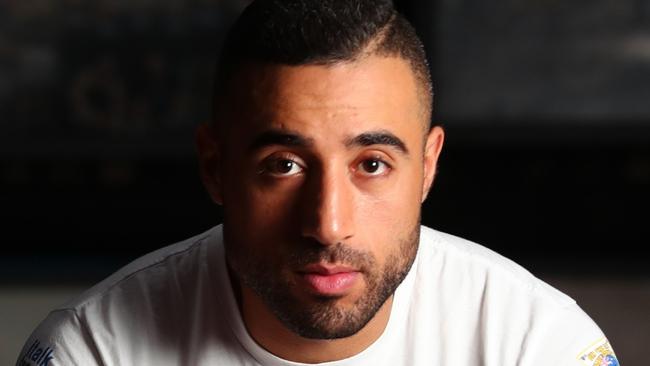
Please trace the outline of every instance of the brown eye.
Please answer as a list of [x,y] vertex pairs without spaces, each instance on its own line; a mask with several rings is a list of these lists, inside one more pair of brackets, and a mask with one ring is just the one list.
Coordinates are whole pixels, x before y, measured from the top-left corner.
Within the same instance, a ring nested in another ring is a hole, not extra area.
[[367,160],[362,163],[364,171],[368,172],[369,173],[373,173],[380,169],[380,162],[376,160]]
[[275,158],[277,159],[272,159],[266,162],[263,171],[265,173],[277,176],[290,176],[301,173],[303,171],[303,167],[300,164],[293,160],[284,158]]
[[390,168],[387,163],[379,159],[368,159],[361,162],[358,167],[359,170],[367,175],[379,175],[383,174]]
[[290,160],[288,160],[283,159],[275,162],[275,172],[283,174],[287,174],[291,172],[294,168],[296,165],[296,163]]

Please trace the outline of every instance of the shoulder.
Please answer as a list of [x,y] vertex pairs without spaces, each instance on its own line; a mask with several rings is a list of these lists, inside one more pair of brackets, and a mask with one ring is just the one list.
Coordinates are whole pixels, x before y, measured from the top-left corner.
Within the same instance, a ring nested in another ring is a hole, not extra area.
[[[178,333],[183,331],[185,324],[192,324],[192,320],[179,317],[201,316],[200,309],[192,302],[203,297],[210,285],[207,257],[213,248],[221,244],[221,227],[217,226],[206,232],[183,241],[157,250],[135,260],[67,303],[55,309],[39,324],[25,344],[17,365],[41,365],[48,352],[54,364],[87,365],[121,363],[115,360],[125,360],[132,354],[146,353],[145,349],[161,349],[162,341],[176,339]],[[164,319],[169,329],[161,327],[160,319]],[[157,333],[151,333],[151,329],[156,329]],[[213,307],[210,302],[206,306]]]
[[497,360],[497,364],[510,364],[515,358],[520,365],[537,365],[544,359],[558,365],[582,365],[580,358],[590,345],[606,342],[603,333],[591,318],[577,305],[575,300],[536,277],[517,263],[479,244],[422,226],[417,272],[419,291],[430,294],[421,297],[428,299],[427,308],[440,309],[453,327],[444,332],[462,338],[477,333],[484,344],[486,356]]
[[82,323],[73,309],[61,309],[52,311],[38,326],[27,340],[17,360],[16,365],[45,365],[52,364],[71,365],[75,364],[82,365],[97,365],[102,363],[98,356],[97,346],[88,330]]
[[442,271],[448,279],[461,281],[470,279],[479,286],[490,286],[491,290],[506,290],[528,297],[532,300],[537,299],[559,307],[567,307],[576,303],[573,299],[536,277],[519,264],[484,246],[469,240],[422,226],[421,233],[421,253],[425,271]]
[[186,269],[195,269],[199,267],[196,262],[201,260],[206,254],[207,247],[211,244],[216,244],[220,239],[221,227],[217,226],[201,234],[151,252],[131,262],[92,287],[73,300],[61,306],[58,310],[70,309],[77,310],[98,300],[123,286],[136,282],[145,282],[155,286],[155,281],[165,279],[161,274],[168,274]]

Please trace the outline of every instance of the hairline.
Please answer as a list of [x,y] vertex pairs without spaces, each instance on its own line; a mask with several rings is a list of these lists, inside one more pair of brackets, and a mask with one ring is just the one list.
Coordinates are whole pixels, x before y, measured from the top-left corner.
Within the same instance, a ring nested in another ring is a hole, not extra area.
[[431,82],[427,80],[425,75],[419,75],[418,71],[410,60],[398,52],[391,51],[385,52],[380,48],[368,52],[365,47],[351,57],[347,58],[315,60],[298,64],[267,62],[251,60],[244,62],[232,70],[233,72],[226,82],[213,97],[215,109],[212,116],[215,126],[220,125],[219,117],[227,116],[231,108],[230,99],[238,94],[235,90],[242,85],[243,75],[252,69],[261,70],[268,67],[291,67],[312,66],[333,67],[341,65],[347,65],[362,62],[367,59],[373,57],[393,58],[398,59],[406,63],[414,80],[419,107],[419,114],[426,133],[431,126],[432,100]]
[[408,65],[414,79],[423,128],[425,136],[432,126],[433,96],[433,87],[428,62],[426,55],[410,57],[404,54],[401,48],[391,49],[390,44],[386,42],[390,32],[403,25],[398,22],[406,22],[410,28],[410,23],[398,12],[394,8],[389,18],[373,36],[355,52],[346,56],[334,55],[328,55],[295,63],[288,63],[249,59],[244,59],[236,66],[230,65],[230,76],[223,80],[219,80],[220,75],[216,75],[216,81],[221,84],[214,90],[213,101],[214,110],[212,114],[216,124],[220,124],[217,120],[217,109],[222,110],[233,93],[232,92],[237,86],[237,80],[242,78],[241,74],[251,67],[256,68],[279,66],[318,66],[331,67],[344,64],[351,64],[362,61],[373,56],[377,57],[396,58],[400,59]]

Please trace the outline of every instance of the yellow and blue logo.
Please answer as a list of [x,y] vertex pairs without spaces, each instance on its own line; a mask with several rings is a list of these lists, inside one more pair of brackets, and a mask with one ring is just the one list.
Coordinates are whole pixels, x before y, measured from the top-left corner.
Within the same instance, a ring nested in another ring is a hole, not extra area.
[[584,365],[595,366],[619,366],[619,363],[613,350],[609,342],[606,338],[602,338],[581,352],[578,357]]

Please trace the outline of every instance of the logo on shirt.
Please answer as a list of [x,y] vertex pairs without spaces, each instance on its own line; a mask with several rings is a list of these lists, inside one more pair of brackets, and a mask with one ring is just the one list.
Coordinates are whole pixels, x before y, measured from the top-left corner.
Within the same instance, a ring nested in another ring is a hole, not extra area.
[[619,366],[619,363],[610,344],[606,338],[602,338],[586,349],[579,354],[578,358],[582,361],[584,365],[595,366]]
[[49,347],[43,347],[39,340],[35,340],[25,354],[20,360],[18,364],[20,366],[29,366],[33,365],[40,366],[48,366],[49,362],[53,359],[53,349]]

